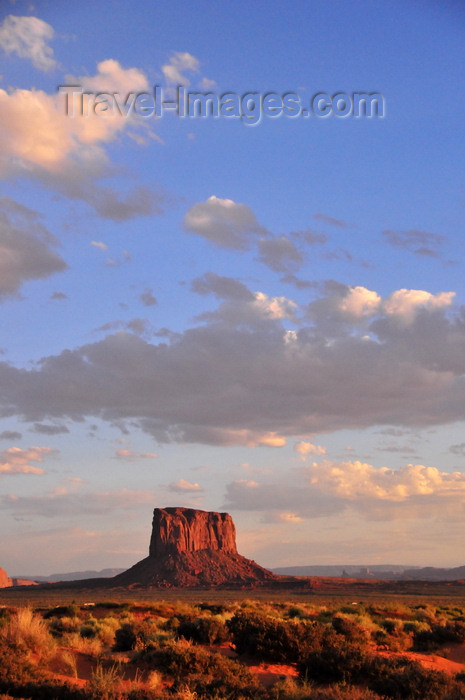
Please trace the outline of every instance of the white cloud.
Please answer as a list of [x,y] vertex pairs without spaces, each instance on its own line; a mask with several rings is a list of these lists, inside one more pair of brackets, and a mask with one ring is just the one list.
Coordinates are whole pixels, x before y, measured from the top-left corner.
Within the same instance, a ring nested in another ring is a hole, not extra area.
[[452,305],[455,296],[455,292],[442,292],[435,295],[423,290],[401,289],[392,293],[384,303],[384,311],[390,316],[396,317],[402,322],[406,324],[410,324],[420,309],[432,310],[446,308]]
[[212,293],[217,297],[224,300],[215,311],[206,312],[199,316],[199,320],[208,321],[219,321],[235,327],[237,324],[254,326],[286,319],[295,320],[297,308],[296,302],[284,296],[276,297],[271,297],[261,291],[251,292],[244,284],[230,278],[217,276],[213,273],[206,273],[203,277],[195,279],[192,284],[193,291],[204,295]]
[[193,72],[198,72],[200,64],[199,60],[187,52],[175,52],[170,59],[169,63],[162,66],[162,71],[168,84],[188,86],[190,82],[183,73],[186,71]]
[[303,521],[303,518],[299,516],[292,512],[283,512],[278,514],[277,520],[280,521],[287,523],[299,523]]
[[274,447],[282,447],[286,445],[286,439],[281,435],[276,434],[274,431],[270,433],[262,436],[258,438],[258,444],[263,446]]
[[101,241],[91,241],[91,245],[98,248],[103,251],[107,251],[108,249],[108,245]]
[[346,294],[341,301],[339,307],[342,312],[356,318],[375,315],[380,306],[381,298],[376,292],[369,290],[361,286],[349,287]]
[[56,62],[53,57],[53,49],[48,46],[48,42],[53,39],[54,35],[53,27],[42,20],[32,16],[18,16],[8,15],[0,26],[0,47],[8,54],[14,53],[20,57],[30,59],[35,67],[44,71],[48,71],[56,67]]
[[[248,429],[229,429],[212,427],[194,426],[184,426],[182,430],[182,439],[188,442],[201,443],[218,446],[227,446],[242,445],[252,448],[260,446],[273,447],[283,447],[286,443],[286,438],[274,432],[263,432],[259,430],[256,431]],[[149,431],[152,429],[149,421],[147,427]]]
[[177,493],[188,492],[198,492],[203,490],[198,483],[192,483],[180,477],[176,482],[169,484],[168,489],[173,492]]
[[264,231],[259,225],[252,210],[247,205],[234,202],[233,200],[219,198],[213,195],[208,198],[205,202],[197,203],[188,210],[184,219],[184,225],[187,230],[203,237],[221,247],[241,250],[248,248],[253,238]]
[[52,455],[55,451],[48,447],[31,447],[27,449],[23,449],[16,447],[12,447],[0,452],[0,476],[15,474],[31,474],[40,475],[45,473],[43,469],[30,464],[30,462],[43,462],[45,456]]
[[141,70],[134,67],[125,69],[121,65],[116,59],[106,59],[97,64],[98,73],[94,76],[83,76],[76,78],[69,76],[70,85],[75,81],[87,91],[91,92],[108,93],[116,92],[122,95],[126,95],[133,92],[135,93],[146,92],[150,89],[146,75]]
[[319,456],[326,455],[326,450],[323,446],[317,445],[307,441],[300,441],[294,445],[294,450],[304,459],[311,455],[315,456]]
[[339,499],[341,504],[360,513],[364,517],[370,520],[417,519],[447,519],[461,517],[465,509],[465,474],[461,472],[443,472],[434,467],[417,464],[410,464],[396,470],[380,467],[358,461],[334,463],[328,460],[307,468],[310,488],[319,491],[327,496]]
[[286,297],[270,297],[261,292],[254,292],[255,299],[252,305],[262,314],[266,317],[273,319],[291,319],[295,317],[295,311],[297,307],[296,303]]
[[441,472],[437,468],[410,464],[405,467],[395,470],[384,467],[375,467],[369,464],[358,461],[351,461],[336,463],[329,461],[324,461],[309,468],[310,482],[324,491],[343,499],[354,500],[367,498],[376,500],[405,501],[414,495],[449,494],[454,491],[459,492],[465,497],[465,474],[457,472],[452,474]]
[[[17,89],[10,93],[0,89],[0,102],[2,135],[0,139],[2,150],[0,164],[5,175],[33,168],[42,168],[53,173],[62,169],[66,160],[73,152],[78,150],[79,143],[75,132],[80,130],[78,121],[69,119],[65,116],[63,107],[58,104],[57,96],[51,96],[40,90],[31,90]],[[93,153],[88,150],[81,155],[93,158],[94,168],[98,161],[97,155],[101,161],[103,155],[100,151]]]
[[405,325],[410,325],[422,310],[431,311],[446,309],[452,305],[455,297],[455,292],[441,292],[437,294],[433,294],[424,290],[404,289],[395,290],[385,300],[376,292],[361,286],[348,286],[335,282],[331,282],[326,285],[325,294],[310,304],[308,308],[309,316],[319,321],[323,319],[338,322],[342,320],[346,322],[366,321],[376,317],[383,317],[397,321]]

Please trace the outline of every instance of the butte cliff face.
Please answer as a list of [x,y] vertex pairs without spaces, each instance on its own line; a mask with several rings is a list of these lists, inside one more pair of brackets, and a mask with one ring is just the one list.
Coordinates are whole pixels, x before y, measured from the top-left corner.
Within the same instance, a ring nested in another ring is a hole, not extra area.
[[1,568],[0,569],[0,588],[8,587],[12,586],[12,582],[11,578],[9,578],[5,570]]
[[251,587],[262,586],[275,581],[279,577],[237,553],[235,527],[231,516],[226,513],[208,512],[194,509],[175,507],[154,510],[149,556],[128,570],[112,579],[114,585],[167,588],[176,587]]
[[178,508],[155,509],[152,524],[152,533],[149,551],[149,557],[161,557],[168,554],[178,554],[203,550],[218,551],[237,555],[235,526],[230,515],[226,513],[209,512],[198,510],[178,507]]

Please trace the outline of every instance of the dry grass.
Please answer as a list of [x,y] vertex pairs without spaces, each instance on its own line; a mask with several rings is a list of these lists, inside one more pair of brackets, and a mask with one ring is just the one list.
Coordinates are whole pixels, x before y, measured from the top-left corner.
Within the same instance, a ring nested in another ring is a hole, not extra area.
[[94,696],[100,700],[109,700],[118,696],[122,678],[120,672],[119,666],[115,664],[109,668],[105,668],[99,663],[93,672],[88,685],[91,692]]
[[6,641],[19,647],[24,647],[30,652],[35,654],[44,661],[53,658],[56,653],[57,646],[56,642],[50,633],[46,622],[39,616],[35,614],[28,606],[24,608],[19,608],[12,616],[4,627],[0,631],[0,635]]
[[77,659],[75,653],[69,650],[63,650],[60,655],[61,660],[65,667],[72,677],[78,678],[78,674]]
[[98,637],[90,638],[82,638],[79,633],[71,633],[63,637],[62,642],[63,645],[72,649],[77,652],[97,658],[101,656],[104,650],[104,646],[102,642]]

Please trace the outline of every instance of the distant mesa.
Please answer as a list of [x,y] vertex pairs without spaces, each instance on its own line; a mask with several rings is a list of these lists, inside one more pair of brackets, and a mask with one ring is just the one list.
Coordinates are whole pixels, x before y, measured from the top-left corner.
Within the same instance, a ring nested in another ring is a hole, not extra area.
[[0,568],[0,588],[3,588],[8,587],[12,585],[12,581],[11,580],[4,569]]
[[4,569],[0,568],[0,588],[6,588],[20,586],[37,585],[35,581],[19,578],[10,578]]
[[156,508],[153,514],[152,531],[148,557],[139,562],[131,568],[111,579],[112,585],[132,587],[180,588],[191,587],[245,587],[259,587],[276,584],[281,578],[238,553],[236,545],[236,532],[233,520],[229,514],[178,507]]

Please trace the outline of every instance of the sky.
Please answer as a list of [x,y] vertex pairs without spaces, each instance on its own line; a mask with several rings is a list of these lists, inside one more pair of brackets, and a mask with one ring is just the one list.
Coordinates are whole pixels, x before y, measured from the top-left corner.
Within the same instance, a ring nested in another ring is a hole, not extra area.
[[[257,0],[253,2],[160,1],[9,1],[0,7],[0,490],[0,566],[13,576],[130,566],[148,554],[153,507],[182,506],[229,512],[236,523],[239,552],[268,567],[320,564],[385,564],[453,566],[464,565],[465,473],[464,112],[465,8],[453,0]],[[211,111],[203,116],[166,105],[189,93],[210,93]],[[356,112],[356,94],[375,95],[378,102]]]

